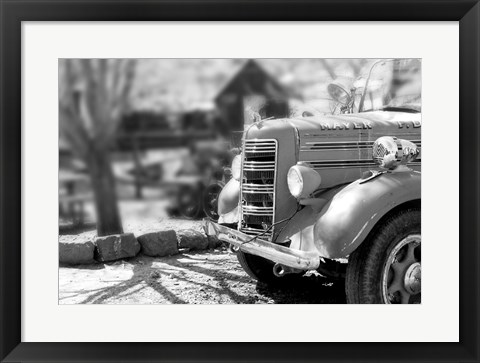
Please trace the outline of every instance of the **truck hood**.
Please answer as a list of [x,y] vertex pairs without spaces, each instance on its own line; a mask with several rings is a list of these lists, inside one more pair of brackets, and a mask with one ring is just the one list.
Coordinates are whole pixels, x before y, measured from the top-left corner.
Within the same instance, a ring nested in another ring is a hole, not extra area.
[[[275,139],[278,143],[279,161],[279,174],[282,178],[287,175],[288,168],[298,162],[305,162],[312,166],[322,177],[322,188],[327,188],[344,183],[348,183],[360,177],[363,172],[377,167],[372,158],[372,146],[375,140],[383,136],[391,136],[412,141],[421,149],[421,113],[415,113],[381,111],[354,114],[328,115],[263,121],[255,124],[248,128],[245,136],[245,140],[260,139]],[[418,170],[421,155],[417,158]]]
[[366,130],[392,128],[410,130],[421,127],[421,113],[414,113],[383,111],[376,111],[352,114],[332,115],[326,115],[294,118],[290,119],[281,119],[262,121],[253,125],[246,131],[246,139],[259,138],[265,138],[284,130],[293,128],[297,130],[299,136],[308,135],[317,131],[338,130]]

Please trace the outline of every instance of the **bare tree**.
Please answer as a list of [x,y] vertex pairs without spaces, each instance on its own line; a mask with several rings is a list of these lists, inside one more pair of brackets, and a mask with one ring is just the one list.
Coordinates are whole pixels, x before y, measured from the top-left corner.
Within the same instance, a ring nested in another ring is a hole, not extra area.
[[325,59],[321,58],[319,60],[323,67],[329,74],[333,81],[334,80],[338,77],[337,76],[334,69]]
[[135,60],[125,59],[61,59],[59,63],[59,109],[60,131],[76,155],[83,160],[88,168],[94,193],[97,218],[97,232],[99,236],[123,233],[122,225],[118,209],[114,175],[110,161],[110,151],[115,138],[117,128],[122,117],[129,107],[129,96],[135,73]]
[[355,78],[359,77],[361,72],[363,67],[364,67],[368,60],[366,59],[350,59],[348,62],[350,66],[353,70],[353,77]]

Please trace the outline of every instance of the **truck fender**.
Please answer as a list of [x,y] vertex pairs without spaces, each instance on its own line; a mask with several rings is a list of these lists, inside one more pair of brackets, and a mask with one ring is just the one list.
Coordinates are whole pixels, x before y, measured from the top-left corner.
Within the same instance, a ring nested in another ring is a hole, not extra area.
[[240,182],[232,178],[228,182],[224,187],[221,192],[219,196],[218,205],[218,214],[221,215],[226,214],[232,211],[237,207],[239,203],[240,187]]
[[309,251],[316,250],[321,257],[333,259],[346,257],[350,254],[364,241],[366,237],[381,218],[394,208],[407,202],[421,199],[421,173],[414,171],[397,172],[387,173],[367,181],[360,179],[342,188],[338,189],[333,193],[329,191],[326,195],[319,196],[322,200],[314,206],[308,206],[301,210],[289,223],[290,227],[285,229],[277,239],[291,239],[291,248]]

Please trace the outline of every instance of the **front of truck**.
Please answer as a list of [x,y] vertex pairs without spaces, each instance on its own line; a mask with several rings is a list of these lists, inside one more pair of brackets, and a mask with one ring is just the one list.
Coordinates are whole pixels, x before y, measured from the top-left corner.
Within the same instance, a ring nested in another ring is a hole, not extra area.
[[[334,115],[324,115],[286,119],[261,121],[250,126],[244,133],[242,153],[236,157],[232,165],[233,178],[221,193],[219,203],[219,224],[208,223],[208,232],[231,244],[244,253],[256,255],[290,268],[301,270],[310,270],[319,268],[321,255],[318,249],[311,245],[300,245],[293,240],[295,236],[313,226],[303,225],[298,216],[306,207],[318,210],[326,204],[335,191],[360,178],[364,172],[376,167],[372,154],[372,147],[376,139],[386,135],[412,141],[420,147],[421,114],[418,109],[399,104],[398,96],[380,105],[374,103],[371,93],[364,92],[361,99],[362,106],[357,112]],[[411,166],[420,169],[420,159]],[[418,101],[418,97],[408,96],[410,100]],[[377,86],[370,78],[370,85]]]

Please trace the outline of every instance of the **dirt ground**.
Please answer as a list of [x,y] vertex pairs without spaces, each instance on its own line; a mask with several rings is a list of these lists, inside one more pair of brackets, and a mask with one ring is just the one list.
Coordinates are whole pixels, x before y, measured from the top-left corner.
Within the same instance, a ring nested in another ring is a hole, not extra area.
[[[236,255],[224,247],[215,250],[195,251],[185,251],[172,257],[152,258],[141,254],[132,259],[72,267],[60,266],[59,271],[59,304],[159,304],[176,303],[199,304],[219,304],[290,303],[345,303],[344,285],[338,282],[332,283],[321,277],[316,276],[302,277],[299,284],[282,288],[269,287],[255,281],[244,272],[237,260]],[[138,202],[130,201],[120,203],[124,232],[134,232],[137,236],[144,233],[169,229],[189,229],[202,230],[202,222],[168,217],[165,211],[165,201]],[[91,227],[86,230],[73,230],[61,232],[60,241],[78,241],[92,239],[97,232]]]
[[140,255],[132,259],[113,263],[74,267],[61,267],[59,273],[60,283],[59,304],[167,304],[172,303],[185,304],[213,304],[300,303],[346,303],[342,283],[329,283],[324,278],[316,276],[302,277],[300,284],[283,288],[273,288],[255,282],[241,268],[235,255],[225,248],[215,250],[196,252],[188,252],[165,258],[153,258]]

